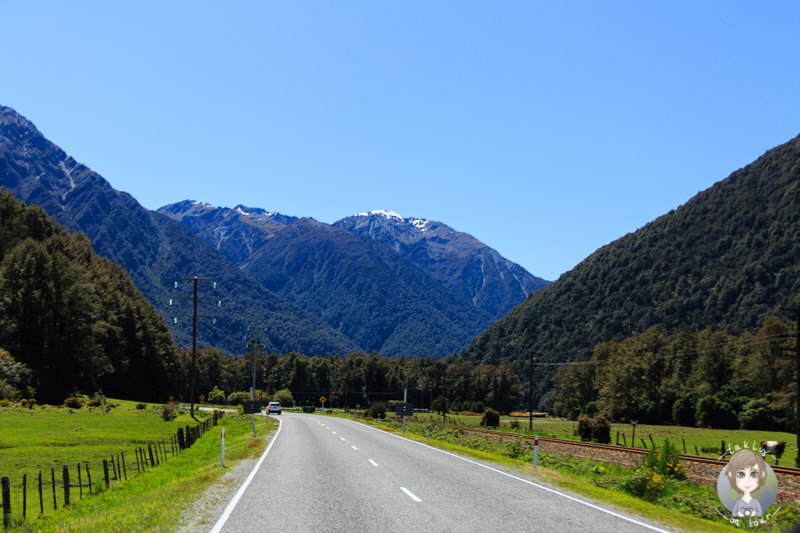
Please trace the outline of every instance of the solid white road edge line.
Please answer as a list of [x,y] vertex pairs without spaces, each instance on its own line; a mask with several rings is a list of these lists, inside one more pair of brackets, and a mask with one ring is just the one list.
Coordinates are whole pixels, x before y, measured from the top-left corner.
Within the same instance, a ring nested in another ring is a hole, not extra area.
[[211,533],[219,533],[249,485],[273,446],[282,428],[282,420],[278,417],[279,427],[277,431],[273,436],[271,441],[267,448],[245,481],[229,503],[211,531]]
[[546,491],[563,497],[578,503],[629,522],[636,524],[648,529],[662,533],[668,533],[667,531],[651,525],[620,514],[569,495],[550,488],[527,480],[495,468],[444,450],[397,435],[370,426],[359,424],[363,427],[411,443],[427,448],[440,453],[448,455],[461,460],[492,471]]
[[401,486],[401,490],[408,496],[413,500],[418,503],[422,503],[422,500],[415,495],[406,488]]

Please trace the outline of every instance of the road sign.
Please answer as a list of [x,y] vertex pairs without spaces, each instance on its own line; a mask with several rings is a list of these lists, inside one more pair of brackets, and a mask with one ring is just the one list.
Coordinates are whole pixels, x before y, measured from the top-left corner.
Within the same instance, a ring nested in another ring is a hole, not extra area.
[[396,405],[396,414],[399,416],[412,416],[414,413],[413,408],[413,404],[409,403],[400,403]]
[[323,405],[327,400],[327,398],[323,396],[322,395],[319,399],[319,400]]
[[243,405],[243,414],[252,414],[261,413],[262,405],[260,401],[254,401],[250,400],[248,401],[244,401],[242,405]]

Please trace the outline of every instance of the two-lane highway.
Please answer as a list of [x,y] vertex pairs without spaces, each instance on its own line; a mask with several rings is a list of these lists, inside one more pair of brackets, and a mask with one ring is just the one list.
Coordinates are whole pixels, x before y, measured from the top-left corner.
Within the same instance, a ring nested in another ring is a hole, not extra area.
[[545,486],[520,474],[510,474],[490,466],[348,420],[304,414],[283,413],[280,429],[259,466],[216,524],[215,530],[230,532],[255,531],[362,531],[366,532],[425,531],[576,531],[610,532],[659,530],[659,526]]

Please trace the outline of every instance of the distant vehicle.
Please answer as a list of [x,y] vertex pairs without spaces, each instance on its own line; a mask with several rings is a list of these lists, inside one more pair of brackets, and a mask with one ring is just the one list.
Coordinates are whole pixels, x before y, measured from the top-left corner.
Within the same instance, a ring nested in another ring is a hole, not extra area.
[[267,407],[267,414],[273,413],[277,413],[279,415],[281,414],[282,408],[280,402],[270,402]]

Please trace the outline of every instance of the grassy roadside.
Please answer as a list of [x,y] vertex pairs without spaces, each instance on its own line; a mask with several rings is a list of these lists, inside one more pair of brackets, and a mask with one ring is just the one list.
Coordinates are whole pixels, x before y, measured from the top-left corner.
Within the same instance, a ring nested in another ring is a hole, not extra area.
[[[767,512],[773,512],[781,504],[780,512],[766,524],[759,527],[733,526],[721,515],[728,513],[718,499],[715,488],[687,481],[665,480],[663,493],[649,501],[633,495],[626,490],[626,483],[635,476],[634,471],[621,466],[582,460],[539,454],[538,469],[534,472],[532,464],[532,450],[525,445],[521,445],[512,439],[499,443],[480,437],[463,435],[454,430],[432,425],[430,441],[425,439],[426,423],[421,421],[408,422],[405,437],[470,457],[490,462],[535,476],[545,482],[611,505],[668,526],[688,531],[734,531],[745,530],[769,532],[786,531],[800,520],[800,502],[791,502],[773,505]],[[401,421],[390,417],[379,424],[383,430],[401,432]],[[378,425],[371,419],[359,419],[363,423]]]
[[[220,422],[220,426],[213,428],[189,449],[136,477],[120,483],[107,490],[95,483],[101,493],[75,501],[68,507],[49,512],[40,516],[29,511],[28,519],[23,522],[20,515],[15,514],[13,531],[174,531],[178,526],[182,513],[222,476],[243,459],[258,457],[266,446],[268,435],[277,427],[277,421],[270,419],[256,424],[257,438],[253,438],[250,416],[226,415]],[[220,465],[220,427],[226,427],[226,469]],[[159,419],[148,424],[161,432],[164,422]],[[18,459],[21,464],[32,456],[23,452]],[[118,421],[129,422],[129,416],[121,415]],[[38,457],[41,450],[32,454]],[[139,431],[148,432],[142,426]]]

